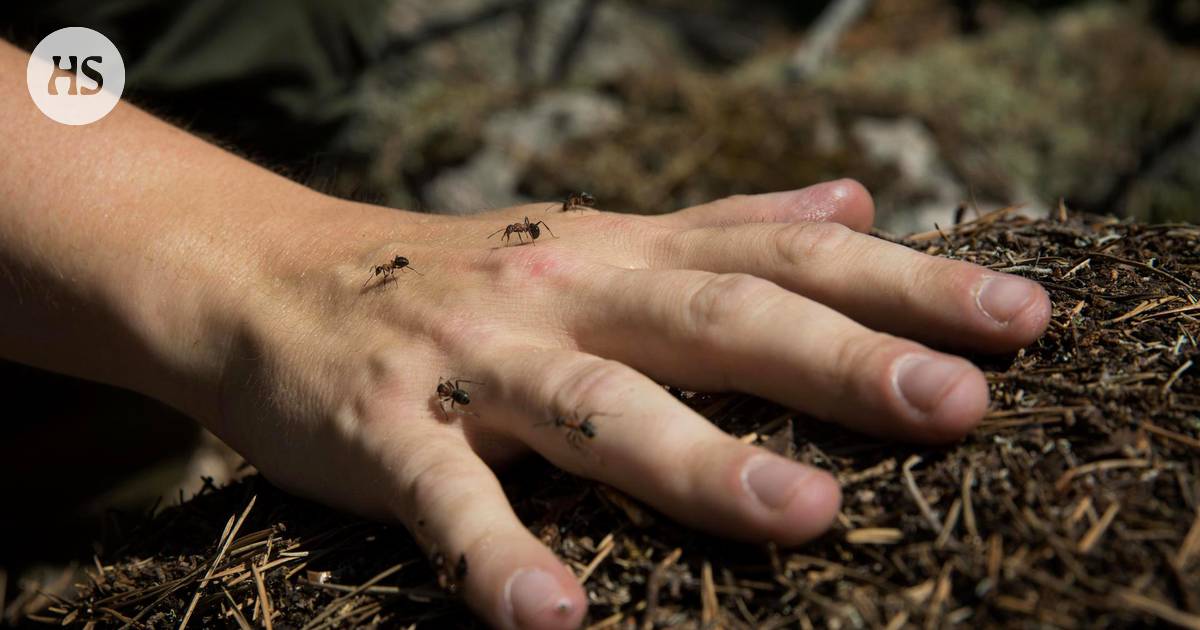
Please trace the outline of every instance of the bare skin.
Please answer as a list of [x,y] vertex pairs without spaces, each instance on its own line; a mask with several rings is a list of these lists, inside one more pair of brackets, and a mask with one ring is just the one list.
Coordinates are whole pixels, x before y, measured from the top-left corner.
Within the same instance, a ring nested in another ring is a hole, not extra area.
[[[672,398],[657,382],[706,391],[738,390],[757,394],[860,431],[908,441],[943,442],[959,439],[981,419],[988,402],[985,378],[971,363],[921,344],[1004,352],[1029,344],[1045,329],[1049,302],[1036,284],[963,263],[936,259],[863,235],[873,219],[872,199],[860,185],[846,179],[791,192],[731,198],[653,218],[586,210],[546,215],[544,202],[462,218],[424,215],[332,199],[287,181],[122,103],[103,121],[84,127],[59,126],[35,110],[23,84],[25,53],[0,44],[0,141],[6,147],[0,177],[0,356],[145,392],[190,413],[246,456],[270,479],[290,491],[368,516],[403,522],[428,550],[469,559],[465,599],[481,617],[498,627],[571,628],[586,614],[586,597],[572,573],[518,522],[492,470],[533,450],[566,470],[619,487],[686,524],[739,539],[799,544],[827,530],[841,504],[832,476],[736,441]],[[556,237],[501,248],[486,235],[525,216],[550,223]],[[444,419],[435,390],[441,377],[469,379],[470,410]],[[581,455],[549,419],[591,415],[597,432]],[[425,275],[398,274],[384,285],[363,283],[372,268],[401,254]]]

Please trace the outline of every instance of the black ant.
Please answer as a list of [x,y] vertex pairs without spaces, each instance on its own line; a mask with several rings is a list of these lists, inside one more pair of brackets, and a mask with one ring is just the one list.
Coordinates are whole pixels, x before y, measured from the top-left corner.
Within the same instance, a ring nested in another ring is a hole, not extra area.
[[372,282],[376,278],[383,275],[383,283],[390,281],[396,272],[406,268],[415,272],[422,276],[423,274],[411,266],[408,258],[397,255],[390,261],[384,264],[372,266],[371,275],[363,285],[364,288]]
[[576,209],[593,208],[595,204],[595,197],[589,193],[580,191],[582,192],[568,194],[561,204],[561,210],[564,212]]
[[461,554],[452,571],[450,570],[444,554],[439,551],[435,551],[431,560],[435,570],[439,587],[453,594],[459,591],[467,574],[468,566],[465,554]]
[[463,379],[443,380],[440,379],[436,389],[436,394],[441,405],[444,416],[449,420],[449,414],[446,409],[446,402],[450,403],[451,410],[455,410],[455,405],[464,406],[470,404],[471,401],[469,393],[461,387],[461,383],[483,384],[478,382]]
[[531,242],[536,240],[540,235],[540,226],[545,228],[548,233],[553,237],[557,238],[544,221],[530,222],[527,215],[522,223],[514,223],[494,232],[488,236],[489,239],[499,233],[504,232],[502,237],[507,245],[512,234],[517,234],[520,242],[523,243],[521,233],[528,233],[531,238]]
[[595,438],[597,433],[595,424],[592,420],[593,417],[611,415],[602,413],[592,413],[580,419],[577,413],[566,416],[558,416],[546,421],[538,423],[534,426],[552,425],[556,428],[567,428],[566,440],[572,448],[581,449],[584,439],[591,440]]

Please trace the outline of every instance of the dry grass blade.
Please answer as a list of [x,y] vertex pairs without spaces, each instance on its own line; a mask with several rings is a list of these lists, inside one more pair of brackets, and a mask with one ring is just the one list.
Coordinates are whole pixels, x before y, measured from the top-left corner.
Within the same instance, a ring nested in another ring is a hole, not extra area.
[[1135,317],[1153,309],[1180,299],[1175,296],[1167,296],[1157,299],[1144,301],[1131,310],[1119,316],[1109,320],[1105,320],[1102,324],[1109,325],[1121,322]]
[[594,558],[579,576],[578,579],[581,585],[586,583],[588,579],[599,565],[613,550],[615,546],[614,540],[611,533],[603,539],[597,552]]
[[1085,554],[1090,552],[1100,538],[1110,526],[1120,508],[1120,504],[1113,502],[1105,511],[1099,520],[1093,525],[1079,542],[1078,547],[1078,551]]
[[376,575],[345,595],[336,599],[304,626],[304,630],[309,630],[320,625],[324,621],[335,613],[344,604],[367,589],[406,567],[411,566],[412,562],[402,562],[392,566]]
[[273,630],[273,609],[269,594],[266,589],[265,584],[258,566],[252,564],[251,569],[256,585],[258,596],[259,605],[262,611],[263,625],[266,630]]
[[916,482],[911,469],[923,461],[921,457],[914,455],[906,460],[902,466],[902,473],[905,485],[917,506],[934,533],[940,533],[943,528],[943,524],[922,494]]
[[1181,375],[1193,365],[1193,361],[1189,359],[1177,369],[1173,371],[1167,380],[1163,385],[1160,391],[1162,396],[1166,396],[1173,384],[1178,380]]
[[1149,460],[1137,458],[1106,460],[1091,463],[1076,467],[1064,472],[1054,486],[1060,492],[1065,491],[1076,478],[1097,472],[1128,468],[1141,468],[1150,466]]
[[973,541],[978,541],[980,537],[977,525],[972,499],[972,490],[975,480],[975,465],[973,461],[969,461],[963,476],[961,487],[961,496],[963,503],[963,522],[968,534]]
[[1107,258],[1116,262],[1148,271],[1162,276],[1178,284],[1191,293],[1195,294],[1196,290],[1188,283],[1170,273],[1142,262],[1137,261],[1109,254],[1092,251],[1087,255]]
[[714,583],[711,563],[705,562],[702,567],[701,576],[701,595],[702,607],[701,618],[702,624],[706,627],[711,627],[717,618],[719,607],[719,602]]
[[241,630],[252,630],[252,627],[246,619],[240,609],[240,608],[230,593],[227,588],[222,587],[222,591],[226,598],[230,606],[230,611],[237,622]]
[[666,577],[666,573],[682,555],[682,549],[677,548],[655,567],[647,583],[647,602],[644,619],[640,627],[644,630],[648,630],[654,626],[654,617],[658,603],[659,592]]
[[624,613],[619,612],[601,620],[593,625],[587,626],[586,630],[602,630],[619,625],[625,617]]
[[207,573],[200,583],[185,613],[178,630],[184,630],[187,626],[193,612],[204,590],[216,569],[224,557],[230,546],[248,515],[254,506],[257,496],[253,496],[231,530],[227,532],[216,555],[210,563]]
[[1200,510],[1197,510],[1196,516],[1194,520],[1178,550],[1174,559],[1175,566],[1180,570],[1185,570],[1193,559],[1200,547]]
[[1195,630],[1200,630],[1200,616],[1181,611],[1161,601],[1124,588],[1116,593],[1117,597],[1122,603],[1139,610],[1149,613],[1162,620],[1178,626]]
[[902,541],[904,537],[902,532],[898,529],[892,528],[861,528],[847,532],[845,538],[848,543],[855,544],[890,545],[898,543]]
[[871,480],[888,475],[895,471],[897,464],[895,458],[889,458],[876,465],[864,470],[842,475],[840,481],[843,487]]
[[1147,431],[1164,438],[1196,449],[1200,449],[1200,440],[1160,427],[1148,421],[1142,421],[1139,426]]
[[935,549],[943,549],[949,542],[957,524],[960,513],[962,509],[962,501],[960,497],[954,501],[951,506],[943,527],[935,541]]

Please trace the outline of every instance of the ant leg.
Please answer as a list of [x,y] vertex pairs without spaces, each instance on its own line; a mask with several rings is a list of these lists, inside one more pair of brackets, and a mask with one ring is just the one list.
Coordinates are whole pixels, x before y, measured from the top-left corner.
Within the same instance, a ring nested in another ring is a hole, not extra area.
[[451,406],[454,411],[459,414],[463,414],[478,417],[478,413],[467,409],[463,406],[459,405],[455,402],[451,402]]

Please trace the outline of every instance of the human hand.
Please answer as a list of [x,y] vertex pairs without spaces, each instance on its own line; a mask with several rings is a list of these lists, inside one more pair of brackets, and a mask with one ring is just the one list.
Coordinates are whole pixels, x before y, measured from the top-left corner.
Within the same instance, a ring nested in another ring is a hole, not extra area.
[[[860,233],[870,226],[874,210],[868,194],[855,182],[839,181],[792,192],[732,198],[662,216],[643,217],[584,210],[562,213],[541,203],[462,218],[421,215],[347,203],[263,234],[254,292],[237,301],[237,324],[220,381],[219,417],[207,419],[211,427],[284,489],[363,514],[403,522],[427,550],[469,563],[463,586],[466,601],[487,621],[499,627],[566,628],[579,625],[588,602],[576,578],[518,521],[491,469],[532,451],[573,473],[608,483],[692,526],[739,539],[798,544],[824,532],[840,509],[840,489],[829,474],[736,441],[672,397],[658,382],[701,391],[744,390],[860,431],[911,441],[941,442],[960,438],[980,420],[988,403],[983,373],[963,359],[931,350],[917,341],[988,351],[1012,350],[1034,341],[1049,321],[1049,301],[1037,284],[960,262],[934,258]],[[534,244],[505,246],[489,233],[526,216],[549,227]],[[444,415],[435,390],[441,378],[462,378],[471,402]],[[398,255],[408,257],[412,268],[386,279],[369,271]],[[589,418],[594,436],[571,434],[555,418]]]

